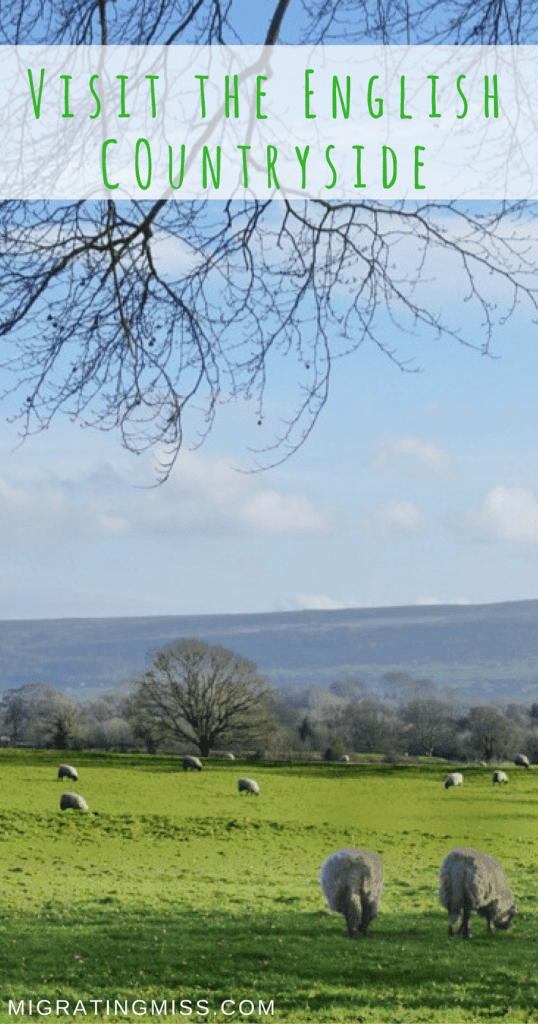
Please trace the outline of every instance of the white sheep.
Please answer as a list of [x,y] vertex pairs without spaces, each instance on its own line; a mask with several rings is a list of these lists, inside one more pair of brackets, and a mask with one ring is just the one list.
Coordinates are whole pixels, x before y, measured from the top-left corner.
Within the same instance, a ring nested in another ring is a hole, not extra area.
[[60,810],[73,809],[88,810],[88,805],[82,796],[72,792],[68,791],[61,794],[60,805]]
[[439,894],[441,904],[448,910],[449,918],[448,935],[453,938],[455,925],[462,913],[462,922],[458,932],[464,940],[470,938],[469,919],[473,911],[486,919],[489,932],[493,932],[495,927],[504,930],[510,928],[512,919],[517,912],[504,870],[496,859],[471,847],[454,848],[445,858],[440,869],[441,884]]
[[359,934],[366,937],[369,926],[378,912],[383,880],[383,870],[381,860],[377,852],[354,847],[339,850],[327,858],[320,869],[320,883],[329,910],[342,915],[347,920],[347,938],[355,939]]
[[349,755],[345,754],[344,754],[340,756],[338,760],[343,763],[349,763],[350,759]]
[[516,766],[520,766],[524,767],[529,770],[530,764],[529,759],[526,755],[518,754],[514,759],[514,763]]
[[235,755],[231,752],[225,752],[221,755],[223,759],[231,760],[235,760]]
[[452,772],[446,777],[444,785],[446,790],[447,789],[453,786],[459,786],[463,784],[463,775],[458,772]]
[[60,764],[58,771],[58,779],[61,779],[65,777],[70,779],[74,781],[78,781],[78,772],[73,766],[65,764]]
[[258,795],[259,793],[259,787],[256,781],[252,779],[244,778],[240,778],[238,781],[238,789],[239,793],[244,792],[249,792]]
[[504,771],[500,770],[495,770],[493,773],[493,784],[500,783],[508,783],[508,776]]
[[203,767],[201,761],[197,757],[189,755],[185,755],[182,759],[182,767],[184,771],[191,769],[195,769],[201,771]]

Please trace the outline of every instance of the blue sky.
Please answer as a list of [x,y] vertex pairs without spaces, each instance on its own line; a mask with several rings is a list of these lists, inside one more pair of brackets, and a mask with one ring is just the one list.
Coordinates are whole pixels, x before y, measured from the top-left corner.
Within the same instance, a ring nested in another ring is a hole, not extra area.
[[[538,441],[536,328],[527,310],[518,310],[495,335],[494,360],[452,343],[418,334],[406,337],[386,323],[386,340],[405,357],[414,356],[423,373],[404,374],[366,342],[353,356],[334,364],[329,402],[307,444],[284,465],[262,473],[244,474],[257,461],[248,448],[271,442],[271,432],[288,413],[295,375],[293,362],[281,361],[271,379],[265,428],[257,428],[254,410],[242,402],[222,408],[213,433],[200,451],[184,451],[166,484],[156,488],[152,456],[128,455],[114,434],[89,431],[61,417],[49,430],[18,446],[17,427],[3,421],[0,437],[0,617],[4,619],[221,613],[433,603],[482,603],[536,598],[538,561]],[[452,315],[471,342],[481,343],[479,324],[472,319],[452,264],[438,260],[428,282],[428,300]],[[284,38],[295,42],[295,5],[286,18]],[[261,28],[240,16],[242,29],[251,29],[250,41],[259,41]],[[245,17],[252,17],[253,5],[244,4]]]
[[[16,426],[2,426],[0,487],[0,618],[25,618],[219,613],[434,603],[481,603],[536,598],[538,561],[538,442],[536,326],[518,310],[496,334],[493,360],[453,343],[391,333],[387,338],[405,357],[414,354],[423,372],[405,375],[367,343],[350,357],[335,364],[329,402],[307,444],[283,466],[260,473],[241,473],[256,463],[248,448],[271,438],[270,430],[286,415],[294,365],[283,360],[274,376],[267,409],[267,433],[257,427],[254,412],[245,402],[223,407],[210,440],[199,451],[182,454],[167,484],[156,488],[152,457],[124,453],[115,435],[85,430],[65,419],[17,448]],[[464,323],[468,312],[449,267],[439,263],[431,295]],[[469,323],[468,340],[479,340],[476,324]]]

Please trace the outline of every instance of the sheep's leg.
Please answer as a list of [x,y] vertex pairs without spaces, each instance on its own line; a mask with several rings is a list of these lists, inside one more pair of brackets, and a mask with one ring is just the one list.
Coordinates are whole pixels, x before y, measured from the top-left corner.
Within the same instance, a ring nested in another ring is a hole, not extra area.
[[370,924],[376,916],[377,908],[375,903],[370,901],[365,897],[363,896],[361,901],[362,907],[362,919],[359,928],[359,932],[363,937],[367,937],[368,928]]
[[464,896],[463,907],[463,913],[462,924],[459,930],[459,933],[463,939],[471,939],[471,934],[469,924],[472,909],[471,902],[468,897]]
[[334,905],[334,909],[345,917],[347,925],[347,937],[351,939],[356,939],[361,927],[362,911],[360,897],[355,894],[348,885],[340,891]]
[[345,916],[347,924],[347,937],[351,939],[357,938],[358,934],[365,936],[368,928],[368,921],[362,922],[362,911],[360,898],[353,893],[349,898],[348,908]]
[[458,922],[460,910],[457,911],[449,911],[449,915],[448,934],[449,937],[454,937],[455,933],[455,926]]

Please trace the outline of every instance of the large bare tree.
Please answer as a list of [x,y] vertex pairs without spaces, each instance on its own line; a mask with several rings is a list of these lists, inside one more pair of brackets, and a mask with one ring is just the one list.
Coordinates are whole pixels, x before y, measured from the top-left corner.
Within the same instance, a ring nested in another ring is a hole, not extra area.
[[131,710],[135,720],[154,727],[154,734],[196,744],[202,756],[207,756],[219,741],[255,745],[266,733],[270,722],[269,707],[271,692],[266,680],[258,672],[253,662],[219,645],[211,645],[196,639],[184,639],[150,654],[150,668],[134,680],[134,692]]
[[[12,373],[5,391],[15,393],[22,436],[46,427],[58,411],[98,428],[118,431],[126,448],[136,452],[158,445],[165,479],[183,443],[201,444],[224,401],[247,400],[260,434],[260,454],[253,464],[272,465],[289,456],[309,435],[328,398],[331,369],[336,359],[353,355],[363,345],[373,345],[402,371],[418,369],[399,343],[405,331],[458,342],[488,355],[494,333],[516,309],[532,317],[538,301],[535,248],[526,226],[535,214],[532,203],[499,203],[290,200],[114,202],[0,202],[0,335],[3,339],[0,367]],[[166,4],[99,0],[17,0],[0,8],[0,43],[96,44],[327,43],[529,43],[538,35],[538,7],[530,0],[493,4],[485,0],[362,0],[283,0],[256,8],[248,37],[236,0],[172,0]],[[297,386],[284,420],[266,423],[267,396],[275,392],[284,361]],[[176,241],[185,255],[176,271],[159,269],[154,246],[164,239]],[[424,283],[451,274],[458,301],[444,302]]]

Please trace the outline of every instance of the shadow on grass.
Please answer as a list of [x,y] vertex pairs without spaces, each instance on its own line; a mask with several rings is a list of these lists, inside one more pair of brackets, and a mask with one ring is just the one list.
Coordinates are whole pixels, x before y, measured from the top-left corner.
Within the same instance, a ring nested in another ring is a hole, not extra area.
[[[115,1001],[128,1002],[129,1011],[134,1000],[167,1002],[185,1000],[208,1000],[211,1021],[229,1020],[220,1008],[224,1000],[252,1000],[258,1017],[259,999],[266,1006],[274,999],[274,1021],[431,1021],[531,1020],[538,998],[535,974],[538,928],[528,935],[528,922],[510,934],[487,936],[477,921],[473,941],[447,940],[445,915],[382,915],[374,922],[368,940],[347,941],[343,919],[323,912],[296,913],[275,904],[263,913],[222,913],[216,904],[212,912],[149,910],[143,906],[124,906],[108,895],[100,901],[50,902],[35,916],[4,917],[0,926],[1,956],[0,1009],[2,1022],[35,1020],[35,1015],[8,1016],[8,1002],[34,999],[68,1000],[72,1010],[80,999],[89,1017],[95,1015],[91,1000]],[[145,1017],[121,1012],[118,1018],[133,1021]]]

